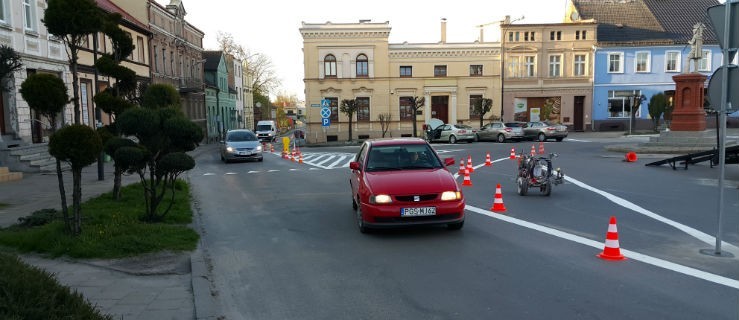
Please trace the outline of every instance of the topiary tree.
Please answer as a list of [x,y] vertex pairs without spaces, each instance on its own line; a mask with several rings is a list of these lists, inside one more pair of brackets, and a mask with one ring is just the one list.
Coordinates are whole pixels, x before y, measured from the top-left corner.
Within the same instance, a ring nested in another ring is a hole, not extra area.
[[102,149],[102,144],[99,136],[93,129],[88,126],[79,124],[74,124],[60,129],[51,136],[49,144],[49,153],[53,156],[62,161],[66,161],[70,164],[73,178],[73,213],[70,232],[74,235],[78,235],[82,232],[81,225],[82,221],[81,212],[81,172],[83,168],[95,162]]
[[164,84],[151,84],[146,90],[142,98],[142,107],[152,109],[164,107],[169,107],[180,111],[181,105],[180,95],[177,90],[170,85]]
[[654,130],[656,131],[658,130],[659,122],[660,117],[665,113],[667,106],[667,100],[666,96],[662,93],[657,93],[651,97],[649,102],[648,109],[649,114],[652,120],[654,126]]
[[480,115],[480,126],[481,128],[484,124],[483,123],[484,119],[484,115],[491,110],[493,102],[492,99],[486,98],[481,98],[483,99],[478,99],[473,106],[473,109],[475,113]]
[[42,20],[50,34],[59,38],[64,42],[67,53],[70,70],[72,76],[75,123],[77,124],[81,123],[81,110],[79,96],[79,84],[78,67],[79,51],[88,35],[103,31],[105,17],[105,13],[99,8],[94,0],[48,0],[47,6],[44,16]]
[[[66,86],[61,78],[51,74],[33,74],[26,79],[21,85],[20,92],[23,98],[29,105],[29,107],[38,113],[45,116],[50,120],[52,133],[56,131],[56,117],[64,108],[69,99]],[[56,170],[61,200],[61,204],[63,216],[67,230],[71,230],[69,223],[69,217],[67,205],[67,200],[61,165],[61,161],[58,157],[56,160]]]
[[349,122],[348,141],[352,141],[352,122],[354,113],[356,113],[357,109],[357,103],[356,99],[343,99],[340,106],[339,111],[343,113],[348,116]]
[[195,164],[194,160],[185,152],[195,149],[203,138],[203,133],[200,127],[185,117],[181,111],[174,108],[178,106],[178,101],[172,102],[161,95],[172,91],[159,89],[157,85],[151,85],[144,96],[144,105],[148,107],[129,109],[119,116],[116,122],[118,127],[124,135],[135,137],[137,142],[133,145],[116,142],[120,147],[115,148],[114,155],[117,164],[125,170],[138,173],[144,190],[144,199],[146,206],[146,211],[143,217],[145,221],[154,222],[163,220],[173,204],[171,199],[168,207],[160,212],[159,207],[169,190],[174,200],[175,183],[179,175],[193,168]]

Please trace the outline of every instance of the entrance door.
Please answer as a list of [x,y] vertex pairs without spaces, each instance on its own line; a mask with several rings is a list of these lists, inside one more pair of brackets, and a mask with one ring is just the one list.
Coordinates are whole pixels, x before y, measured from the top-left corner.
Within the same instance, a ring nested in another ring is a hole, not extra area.
[[444,123],[448,123],[448,106],[449,96],[431,96],[431,118],[436,118],[444,122]]
[[585,96],[575,96],[574,99],[574,131],[584,131],[584,123],[583,119],[584,109],[584,104]]

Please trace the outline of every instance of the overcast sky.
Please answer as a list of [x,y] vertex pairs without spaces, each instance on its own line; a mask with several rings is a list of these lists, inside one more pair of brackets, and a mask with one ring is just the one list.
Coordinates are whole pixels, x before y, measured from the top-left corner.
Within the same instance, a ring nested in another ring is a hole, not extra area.
[[[506,14],[514,19],[524,16],[520,23],[557,23],[563,20],[567,1],[563,0],[526,0],[502,1],[459,0],[453,1],[385,0],[363,1],[316,0],[312,1],[288,0],[268,0],[264,1],[236,0],[182,0],[187,14],[185,19],[205,33],[203,46],[207,50],[217,49],[216,35],[219,30],[233,35],[235,41],[253,52],[259,52],[270,57],[282,83],[281,90],[289,94],[295,94],[300,100],[304,99],[302,40],[299,30],[301,22],[322,23],[329,21],[336,23],[357,22],[361,19],[370,19],[374,22],[389,22],[392,29],[388,40],[392,43],[437,43],[440,39],[440,18],[447,18],[447,42],[474,42],[479,36],[479,29],[475,26],[502,20]],[[495,26],[485,27],[485,41],[498,41],[499,33]],[[156,0],[165,6],[171,0]]]

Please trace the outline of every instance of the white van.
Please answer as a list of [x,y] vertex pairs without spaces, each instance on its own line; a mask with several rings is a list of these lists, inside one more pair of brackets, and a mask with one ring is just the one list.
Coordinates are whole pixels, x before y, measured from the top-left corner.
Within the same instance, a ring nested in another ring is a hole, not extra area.
[[276,124],[274,120],[263,120],[258,122],[255,131],[259,140],[264,141],[274,142],[277,137],[277,131]]

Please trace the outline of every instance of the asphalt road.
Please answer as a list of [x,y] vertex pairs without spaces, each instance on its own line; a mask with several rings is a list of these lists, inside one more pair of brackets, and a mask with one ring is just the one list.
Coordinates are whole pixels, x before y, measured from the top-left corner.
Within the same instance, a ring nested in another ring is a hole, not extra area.
[[[478,167],[471,177],[473,186],[463,188],[468,205],[466,226],[458,232],[435,227],[380,231],[367,235],[358,233],[351,208],[347,165],[357,147],[305,148],[303,165],[266,153],[264,162],[222,164],[216,154],[201,157],[195,169],[189,173],[202,221],[219,305],[227,319],[596,319],[739,319],[739,201],[736,188],[739,168],[727,167],[723,240],[725,252],[734,254],[734,258],[700,255],[699,249],[713,249],[717,223],[717,169],[707,165],[691,166],[688,171],[659,167],[644,167],[645,158],[635,163],[622,162],[621,157],[603,151],[603,145],[613,140],[570,139],[545,144],[546,151],[559,153],[554,163],[564,171],[568,182],[555,187],[550,198],[533,192],[524,198],[515,193],[515,163],[507,158],[512,147],[529,152],[532,142],[509,143],[433,144],[442,157],[466,158],[470,154],[476,167],[482,164],[488,151],[495,162],[492,167]],[[621,249],[629,259],[616,262],[599,259],[610,216],[617,217]],[[490,212],[497,183],[502,185],[504,203],[508,210],[503,215]]]

